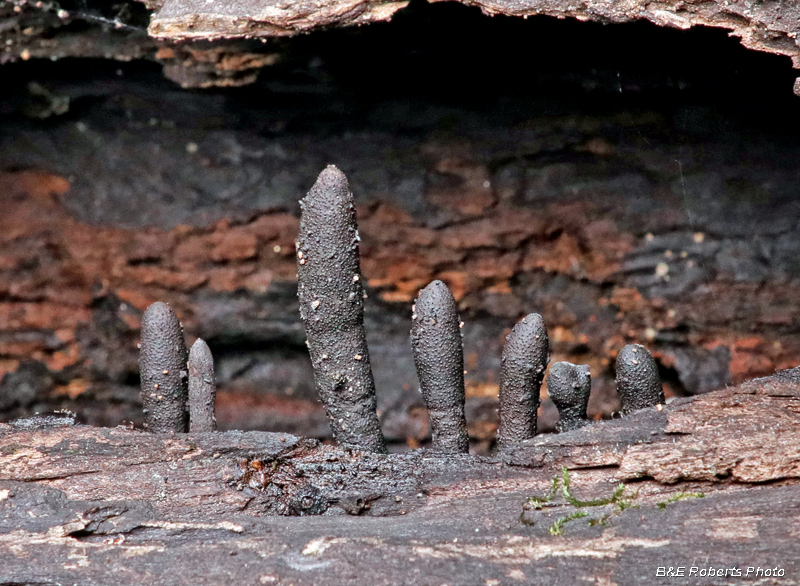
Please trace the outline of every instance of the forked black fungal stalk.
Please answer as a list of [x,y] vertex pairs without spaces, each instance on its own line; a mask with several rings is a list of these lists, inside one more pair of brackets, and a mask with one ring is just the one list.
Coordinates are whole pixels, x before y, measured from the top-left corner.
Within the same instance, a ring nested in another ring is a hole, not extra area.
[[638,344],[628,344],[618,354],[616,362],[616,386],[621,399],[623,414],[664,403],[665,399],[657,365],[652,355],[647,348]]
[[469,453],[469,441],[464,410],[465,395],[463,349],[460,322],[455,301],[447,285],[436,279],[421,291],[412,311],[412,324],[411,337],[413,354],[421,390],[428,412],[431,428],[433,450],[446,453]]
[[334,438],[343,446],[377,452],[385,452],[386,448],[376,412],[376,395],[363,323],[364,295],[360,266],[358,236],[353,198],[346,176],[334,166],[328,166],[320,175],[308,194],[300,203],[302,212],[297,243],[298,289],[301,316],[305,325],[308,346],[314,371],[316,389],[327,412]]
[[556,426],[558,432],[572,431],[588,424],[587,408],[591,387],[591,380],[589,366],[585,365],[575,365],[568,362],[556,362],[551,368],[547,380],[548,393],[560,413],[560,419]]
[[188,412],[187,408],[188,394],[187,351],[182,327],[177,317],[167,303],[157,302],[149,306],[142,317],[139,365],[140,363],[141,395],[145,418],[145,428],[153,433],[184,432],[188,431]]
[[197,339],[190,349],[188,357],[190,432],[215,432],[217,427],[215,414],[216,388],[214,374],[214,366],[213,357],[209,348],[205,341],[201,339]]
[[497,436],[499,447],[507,447],[533,437],[537,429],[537,412],[540,402],[540,388],[549,359],[549,339],[543,319],[539,314],[531,313],[516,324],[507,338],[503,351],[500,374],[499,409],[499,424]]

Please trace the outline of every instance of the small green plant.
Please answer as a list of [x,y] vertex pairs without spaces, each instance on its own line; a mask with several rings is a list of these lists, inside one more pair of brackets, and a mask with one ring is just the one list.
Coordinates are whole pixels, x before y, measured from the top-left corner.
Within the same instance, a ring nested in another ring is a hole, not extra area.
[[614,504],[620,506],[620,511],[631,506],[626,502],[624,507],[619,505],[623,503],[622,496],[626,488],[625,483],[619,483],[610,497],[603,499],[596,499],[585,501],[580,500],[571,495],[569,473],[565,467],[562,467],[562,472],[563,484],[562,491],[564,496],[568,503],[576,507],[591,507],[604,506]]
[[528,510],[542,510],[547,506],[554,506],[553,500],[561,488],[561,493],[568,504],[578,509],[569,515],[559,518],[549,527],[548,532],[553,536],[563,535],[563,526],[568,522],[589,516],[589,513],[580,509],[591,507],[602,507],[613,505],[618,509],[611,513],[606,513],[598,517],[589,519],[589,525],[594,526],[599,524],[605,525],[611,516],[635,505],[623,498],[626,488],[624,483],[618,484],[610,496],[606,498],[587,500],[581,500],[574,496],[571,489],[569,471],[562,466],[562,473],[553,477],[549,492],[542,496],[529,497],[523,507]]
[[555,476],[552,480],[551,489],[545,496],[539,497],[530,497],[526,500],[532,509],[541,510],[545,504],[549,503],[556,494],[558,489],[560,480],[558,476]]
[[667,499],[656,503],[657,507],[661,510],[665,510],[668,505],[678,501],[694,498],[704,498],[705,494],[701,492],[696,492],[688,493],[684,492],[680,492],[673,495]]
[[552,524],[548,530],[549,534],[554,536],[558,536],[563,535],[562,528],[565,523],[570,521],[588,516],[588,513],[584,511],[576,511],[571,514],[565,517],[559,518]]

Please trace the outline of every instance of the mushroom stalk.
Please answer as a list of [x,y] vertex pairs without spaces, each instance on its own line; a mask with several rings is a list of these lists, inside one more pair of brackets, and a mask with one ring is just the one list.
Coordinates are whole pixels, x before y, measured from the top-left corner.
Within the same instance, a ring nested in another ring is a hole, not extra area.
[[411,338],[413,353],[421,391],[428,411],[431,428],[433,450],[446,453],[469,453],[469,440],[464,410],[465,397],[463,352],[460,323],[455,301],[448,287],[441,281],[435,280],[422,290],[413,308]]
[[188,425],[187,401],[188,397],[187,351],[184,339],[183,329],[177,317],[167,303],[157,302],[149,306],[142,317],[141,330],[140,355],[139,359],[141,384],[141,396],[145,418],[145,428],[152,433],[186,432]]
[[364,297],[359,255],[359,242],[353,198],[346,176],[334,166],[328,166],[320,175],[308,194],[300,203],[302,212],[296,249],[298,273],[298,296],[314,373],[316,389],[328,415],[334,438],[343,446],[377,452],[387,451],[376,412],[376,395],[363,323]]
[[623,414],[664,403],[665,399],[657,365],[651,353],[644,346],[636,344],[628,344],[618,354],[616,361],[616,385],[621,401]]
[[575,365],[568,362],[556,362],[551,368],[547,380],[548,393],[560,413],[560,419],[556,427],[558,432],[572,431],[588,424],[587,409],[591,386],[591,380],[589,366],[585,365]]
[[214,432],[217,427],[215,415],[216,387],[214,376],[214,366],[213,357],[209,348],[205,341],[201,339],[197,339],[190,349],[188,359],[190,428],[190,432]]
[[545,324],[539,314],[531,313],[518,322],[507,337],[502,356],[500,375],[498,444],[501,448],[516,444],[535,436],[537,429],[537,412],[540,402],[540,389],[549,359],[549,340]]

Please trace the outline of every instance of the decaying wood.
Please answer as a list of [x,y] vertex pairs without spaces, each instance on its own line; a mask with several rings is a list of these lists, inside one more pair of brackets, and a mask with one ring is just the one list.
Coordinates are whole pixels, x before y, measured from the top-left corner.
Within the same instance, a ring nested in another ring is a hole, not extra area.
[[[465,4],[480,7],[486,14],[524,17],[544,15],[610,22],[624,22],[647,20],[658,25],[684,29],[696,26],[710,26],[728,29],[749,48],[790,56],[796,67],[800,67],[800,48],[795,41],[795,34],[800,22],[800,14],[796,6],[774,2],[762,3],[736,2],[685,2],[676,0],[654,3],[644,0],[624,2],[557,0],[461,0]],[[327,0],[323,2],[301,2],[237,0],[233,2],[208,4],[199,0],[167,0],[152,17],[149,32],[155,38],[172,40],[283,36],[327,26],[343,26],[387,20],[408,2],[393,0]]]
[[355,0],[285,1],[253,2],[249,0],[235,0],[231,2],[210,4],[200,0],[166,0],[151,21],[149,32],[154,37],[174,40],[288,36],[327,26],[344,26],[365,24],[389,19],[395,12],[408,4],[408,0]]
[[[261,432],[158,435],[122,428],[61,427],[37,429],[0,425],[0,566],[4,583],[187,584],[211,583],[222,578],[258,584],[573,584],[582,582],[614,584],[740,584],[741,578],[656,578],[659,566],[777,568],[784,573],[763,583],[795,585],[800,567],[796,553],[800,515],[800,369],[693,398],[561,434],[534,438],[494,459],[459,456],[440,457],[423,451],[387,455],[348,451],[293,436]],[[572,504],[558,497],[538,508],[524,506],[528,497],[542,496],[567,467],[572,496],[584,500],[608,496],[617,482],[626,482],[623,498],[629,506]],[[578,511],[589,516],[567,521]]]
[[[210,2],[199,0],[150,0],[113,3],[94,2],[91,8],[25,0],[1,0],[0,5],[0,63],[33,58],[97,57],[124,61],[132,59],[157,59],[163,63],[165,75],[185,87],[236,86],[255,82],[258,69],[274,64],[278,56],[273,47],[266,48],[246,41],[253,38],[268,39],[296,35],[325,28],[361,25],[388,20],[408,4],[407,0],[356,0],[290,1],[286,0]],[[540,15],[615,23],[645,20],[661,26],[685,29],[698,26],[718,27],[729,30],[748,48],[791,57],[795,67],[800,67],[800,49],[794,37],[800,25],[800,13],[793,3],[769,2],[690,1],[670,0],[656,3],[640,0],[624,2],[557,0],[460,0],[464,4],[478,7],[487,14],[526,17]]]

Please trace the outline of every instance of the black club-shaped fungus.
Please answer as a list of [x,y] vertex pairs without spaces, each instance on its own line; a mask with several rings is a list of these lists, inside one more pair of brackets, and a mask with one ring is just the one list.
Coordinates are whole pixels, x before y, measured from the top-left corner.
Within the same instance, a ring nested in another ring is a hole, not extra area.
[[215,406],[216,396],[216,388],[214,376],[214,364],[213,357],[209,348],[205,341],[201,339],[197,339],[190,349],[188,358],[189,392],[190,432],[211,432],[216,430]]
[[616,362],[616,385],[621,401],[623,414],[664,403],[665,399],[657,365],[649,350],[642,345],[634,344],[628,344],[618,354]]
[[468,453],[469,441],[464,411],[465,393],[463,369],[463,350],[459,318],[455,301],[447,285],[438,280],[431,283],[421,291],[413,309],[411,337],[413,354],[421,390],[428,412],[431,426],[433,450],[446,453]]
[[296,249],[298,273],[298,296],[314,373],[316,389],[328,415],[334,438],[343,446],[377,452],[387,451],[376,412],[376,395],[363,323],[364,307],[364,293],[360,268],[359,242],[353,198],[346,176],[334,166],[328,166],[320,175],[306,197],[300,202],[302,211]]
[[156,433],[186,432],[188,427],[188,413],[187,408],[188,394],[187,351],[182,327],[177,317],[167,303],[157,302],[149,306],[142,317],[141,329],[140,354],[141,396],[144,410],[146,430]]
[[517,323],[507,338],[503,351],[500,375],[498,443],[501,448],[516,444],[535,435],[537,428],[537,412],[540,402],[540,388],[549,359],[549,340],[546,328],[542,318],[539,314],[531,313]]
[[585,365],[576,365],[566,362],[558,362],[552,365],[547,380],[548,394],[558,409],[560,417],[557,427],[557,431],[562,432],[574,430],[588,424],[587,413],[587,408],[591,387],[591,380],[589,366]]

